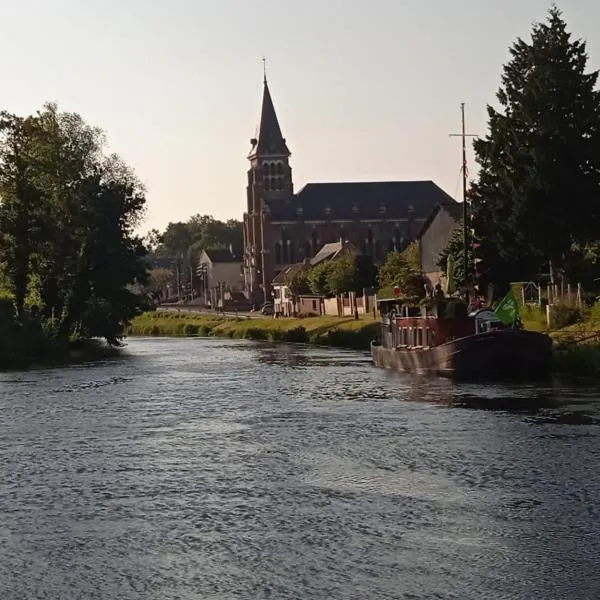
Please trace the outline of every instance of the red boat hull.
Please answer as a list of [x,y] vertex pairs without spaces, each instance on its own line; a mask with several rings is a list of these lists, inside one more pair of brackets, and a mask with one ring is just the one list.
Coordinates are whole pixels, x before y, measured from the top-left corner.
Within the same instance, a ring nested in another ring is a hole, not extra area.
[[374,342],[370,343],[373,362],[377,367],[387,368],[409,373],[441,376],[459,380],[533,380],[546,379],[551,376],[552,358],[552,343],[548,335],[517,329],[502,329],[466,336],[432,347],[419,348],[409,347],[386,348]]

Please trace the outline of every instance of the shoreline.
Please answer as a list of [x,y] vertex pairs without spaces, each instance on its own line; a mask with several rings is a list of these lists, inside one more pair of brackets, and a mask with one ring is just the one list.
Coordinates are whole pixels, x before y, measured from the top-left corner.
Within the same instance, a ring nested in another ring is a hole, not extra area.
[[[127,337],[222,337],[260,341],[294,343],[331,347],[369,352],[370,342],[378,336],[380,322],[369,316],[356,320],[352,317],[316,317],[275,319],[271,317],[246,318],[188,311],[176,312],[159,310],[145,313],[135,318],[126,330]],[[578,344],[564,345],[555,340],[553,351],[553,375],[579,379],[600,380],[600,345]]]
[[368,351],[370,342],[376,336],[380,323],[369,316],[357,320],[352,317],[316,317],[276,319],[272,317],[246,318],[223,316],[203,313],[160,311],[143,313],[134,319],[126,329],[126,336],[134,337],[221,337],[259,341],[297,343]]

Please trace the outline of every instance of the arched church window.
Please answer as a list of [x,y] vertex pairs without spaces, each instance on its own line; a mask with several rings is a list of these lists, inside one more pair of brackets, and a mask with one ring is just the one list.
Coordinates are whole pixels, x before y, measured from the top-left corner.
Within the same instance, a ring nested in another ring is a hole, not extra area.
[[283,165],[280,161],[276,166],[276,171],[278,175],[283,175]]
[[269,166],[266,162],[262,164],[262,172],[264,176],[268,175],[269,171]]
[[306,258],[310,258],[312,256],[311,247],[311,243],[308,241],[306,241],[305,246],[305,256]]
[[270,178],[266,177],[264,183],[264,187],[266,191],[270,191],[271,189],[271,182]]
[[269,166],[269,171],[271,175],[275,175],[276,170],[275,167],[275,163],[271,162]]
[[317,253],[318,249],[318,235],[316,230],[313,230],[311,238],[312,244],[312,254],[314,255]]
[[282,233],[282,259],[285,264],[289,263],[289,240],[288,236],[287,231],[283,230]]
[[276,242],[275,247],[275,261],[277,264],[281,264],[282,260],[282,249],[281,244],[280,242]]
[[295,263],[296,259],[295,252],[295,245],[293,240],[290,240],[289,245],[289,259],[290,263]]

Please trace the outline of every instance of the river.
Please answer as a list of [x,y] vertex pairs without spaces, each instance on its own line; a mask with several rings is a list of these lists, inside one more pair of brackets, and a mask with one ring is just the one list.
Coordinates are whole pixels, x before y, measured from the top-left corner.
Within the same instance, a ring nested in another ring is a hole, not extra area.
[[366,355],[338,350],[266,345],[218,339],[133,339],[121,358],[67,368],[0,374],[0,596],[3,600],[256,599],[494,599],[587,600],[600,597],[600,389],[556,383],[551,386],[482,387],[409,377],[372,368]]

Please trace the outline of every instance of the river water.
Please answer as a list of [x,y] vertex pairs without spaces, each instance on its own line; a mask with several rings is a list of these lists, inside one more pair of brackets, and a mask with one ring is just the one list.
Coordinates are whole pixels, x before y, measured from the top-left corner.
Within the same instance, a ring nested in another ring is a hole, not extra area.
[[594,599],[600,597],[600,389],[556,383],[551,386],[479,387],[409,377],[373,368],[364,354],[336,350],[267,345],[216,339],[131,339],[124,356],[99,364],[0,375],[0,596],[3,600],[254,599]]

